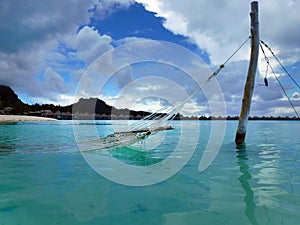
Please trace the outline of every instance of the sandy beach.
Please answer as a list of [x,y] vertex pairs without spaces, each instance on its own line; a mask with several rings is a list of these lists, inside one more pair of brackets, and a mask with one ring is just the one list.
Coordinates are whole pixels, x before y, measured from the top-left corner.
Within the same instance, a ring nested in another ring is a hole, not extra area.
[[0,123],[18,122],[29,121],[52,121],[57,119],[42,117],[32,116],[16,115],[0,115]]

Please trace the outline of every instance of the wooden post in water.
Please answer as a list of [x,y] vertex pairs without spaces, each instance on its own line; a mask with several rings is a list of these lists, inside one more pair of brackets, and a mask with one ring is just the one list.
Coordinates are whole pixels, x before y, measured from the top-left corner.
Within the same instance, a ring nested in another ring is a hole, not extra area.
[[250,111],[251,102],[253,93],[255,79],[255,75],[257,70],[257,65],[259,50],[259,33],[258,10],[258,2],[254,0],[251,4],[251,10],[250,14],[251,20],[251,50],[250,61],[248,71],[247,78],[244,90],[244,93],[238,126],[235,140],[237,147],[242,147],[245,143],[244,144],[246,134],[247,124]]

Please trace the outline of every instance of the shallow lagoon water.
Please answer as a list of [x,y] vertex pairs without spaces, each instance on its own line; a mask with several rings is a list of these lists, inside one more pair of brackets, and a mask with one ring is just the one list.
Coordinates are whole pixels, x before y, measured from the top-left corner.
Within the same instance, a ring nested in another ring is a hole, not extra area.
[[[32,224],[40,224],[157,224],[260,224],[298,224],[300,217],[300,142],[299,135],[300,123],[296,121],[249,121],[246,141],[247,143],[246,151],[237,151],[234,144],[234,139],[237,121],[227,121],[226,126],[226,133],[220,150],[215,159],[207,169],[200,172],[198,167],[210,134],[211,121],[200,121],[200,132],[195,151],[188,163],[176,174],[163,182],[147,186],[136,187],[123,185],[107,180],[90,167],[78,149],[74,136],[72,121],[55,121],[51,122],[28,122],[0,125],[0,225]],[[138,166],[148,166],[162,161],[172,153],[180,136],[177,129],[164,133],[164,141],[151,150],[143,151],[143,147],[133,148],[122,148],[106,152],[96,151],[91,154],[110,155],[125,163]],[[87,121],[78,121],[77,126],[81,126],[83,130],[88,130],[90,126],[95,127],[100,136],[112,132],[114,123],[124,126],[124,121],[97,121],[96,123]],[[174,121],[172,125],[176,128],[182,123],[189,124],[190,132],[194,132],[196,121]],[[87,139],[91,138],[88,133],[83,132]],[[140,145],[148,146],[147,140]],[[189,148],[189,140],[185,145]]]

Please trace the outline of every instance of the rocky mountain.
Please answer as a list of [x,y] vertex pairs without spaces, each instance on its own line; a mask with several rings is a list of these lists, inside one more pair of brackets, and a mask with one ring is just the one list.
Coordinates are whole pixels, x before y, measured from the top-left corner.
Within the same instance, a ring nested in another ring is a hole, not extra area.
[[18,97],[13,90],[9,87],[4,85],[0,85],[0,106],[5,107],[12,107],[17,104],[21,104],[23,103]]
[[78,102],[67,106],[58,106],[51,104],[44,104],[40,105],[40,104],[29,105],[24,103],[20,100],[15,92],[9,86],[0,85],[0,114],[24,114],[41,115],[45,111],[50,111],[54,113],[57,112],[66,113],[95,114],[102,115],[104,114],[108,116],[112,114],[117,115],[129,115],[135,117],[138,115],[143,116],[149,115],[149,112],[139,111],[132,111],[128,109],[116,109],[115,107],[107,105],[105,102],[97,98],[91,98],[85,99],[81,98]]
[[18,97],[14,91],[9,87],[4,85],[0,85],[0,114],[14,114],[19,112],[28,111],[30,110],[30,106],[29,105],[22,102]]
[[111,106],[108,105],[103,101],[97,98],[93,98],[85,99],[81,98],[78,102],[72,105],[68,106],[71,107],[73,112],[86,113],[106,114],[109,115],[112,111],[113,109],[116,110]]

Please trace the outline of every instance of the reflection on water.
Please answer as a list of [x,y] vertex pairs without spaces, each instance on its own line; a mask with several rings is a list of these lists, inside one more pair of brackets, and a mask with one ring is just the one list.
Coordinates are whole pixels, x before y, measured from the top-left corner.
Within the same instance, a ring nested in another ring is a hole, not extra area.
[[15,151],[16,149],[16,145],[13,143],[0,143],[0,154],[5,153],[11,153]]
[[109,154],[110,154],[117,159],[127,164],[132,165],[143,166],[147,166],[155,164],[162,161],[165,158],[162,158],[160,154],[157,154],[153,151],[141,151],[144,149],[136,149],[125,147],[123,148],[118,149],[110,151],[109,150]]
[[14,127],[15,124],[1,124],[1,128],[3,129],[4,127],[5,131],[6,132],[0,132],[0,154],[6,153],[10,153],[16,151],[16,142],[19,138],[19,134],[18,129],[14,129],[15,125]]
[[[293,186],[289,176],[285,168],[289,167],[289,163],[284,158],[280,145],[268,144],[259,144],[257,145],[250,145],[248,149],[241,150],[237,152],[237,163],[241,174],[238,179],[245,194],[244,200],[245,206],[245,215],[250,223],[251,224],[297,224],[299,219],[298,210],[299,212],[299,206],[296,202],[300,199],[298,195],[293,194]],[[297,198],[293,201],[291,196]]]
[[237,152],[238,153],[237,157],[237,161],[241,175],[239,178],[240,184],[241,182],[241,187],[244,189],[245,193],[244,201],[246,206],[245,213],[249,221],[252,225],[257,225],[258,223],[255,216],[255,210],[256,206],[254,202],[254,193],[252,189],[249,181],[250,181],[252,177],[249,171],[248,158],[248,156],[245,149],[242,149]]
[[273,146],[263,146],[260,150],[259,154],[260,163],[253,167],[258,171],[255,177],[254,177],[257,182],[259,186],[256,190],[258,198],[258,204],[262,206],[273,207],[282,207],[281,203],[278,199],[278,196],[286,194],[285,190],[282,188],[284,183],[288,181],[284,174],[286,172],[282,170],[279,165],[279,160],[281,156],[281,151]]

